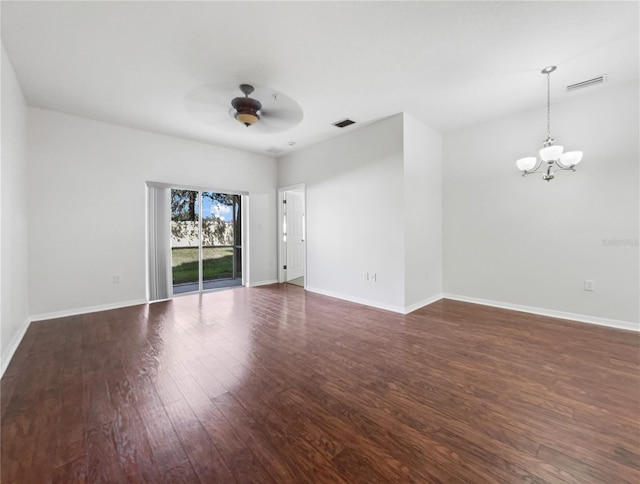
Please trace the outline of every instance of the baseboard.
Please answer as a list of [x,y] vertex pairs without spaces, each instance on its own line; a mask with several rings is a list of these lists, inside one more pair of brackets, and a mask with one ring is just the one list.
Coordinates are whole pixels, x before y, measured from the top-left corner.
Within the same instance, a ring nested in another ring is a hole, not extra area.
[[31,321],[28,318],[23,324],[12,340],[7,349],[2,355],[2,360],[0,370],[0,377],[3,376],[10,363],[26,332],[29,327]]
[[37,314],[30,317],[31,322],[47,320],[96,312],[123,308],[138,305],[146,304],[149,302],[145,299],[138,300],[133,300],[102,305],[66,310]]
[[441,293],[434,296],[430,297],[418,302],[405,307],[404,314],[408,314],[421,308],[429,305],[440,300],[445,296]]
[[308,291],[319,294],[347,301],[372,307],[398,313],[405,314],[405,308],[400,306],[390,305],[362,298],[355,297],[321,289],[309,286],[305,288]]
[[445,299],[449,299],[476,304],[523,312],[556,318],[609,327],[620,329],[636,331],[640,331],[640,324],[631,322],[611,319],[592,316],[534,307],[483,299],[452,294],[444,293],[442,297]]
[[247,286],[248,287],[256,287],[266,285],[275,284],[279,282],[276,278],[271,280],[267,280],[254,282],[250,282]]

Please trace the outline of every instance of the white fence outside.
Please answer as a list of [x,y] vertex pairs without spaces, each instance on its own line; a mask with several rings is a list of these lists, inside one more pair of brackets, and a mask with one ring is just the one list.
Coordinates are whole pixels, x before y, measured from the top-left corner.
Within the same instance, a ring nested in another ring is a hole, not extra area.
[[[203,245],[207,246],[220,245],[225,246],[233,245],[234,240],[233,233],[233,223],[216,218],[212,219],[203,219]],[[198,232],[198,222],[186,221],[177,222],[171,221],[171,247],[198,247],[199,243]]]

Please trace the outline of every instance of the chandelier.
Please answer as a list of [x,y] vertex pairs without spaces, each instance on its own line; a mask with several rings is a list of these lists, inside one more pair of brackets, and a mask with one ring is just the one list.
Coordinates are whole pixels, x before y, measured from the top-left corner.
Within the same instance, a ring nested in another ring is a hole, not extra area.
[[575,167],[582,159],[583,151],[574,151],[563,153],[563,146],[555,145],[550,133],[550,74],[556,70],[556,66],[548,66],[540,72],[547,75],[547,137],[543,142],[543,147],[539,152],[540,157],[539,161],[536,157],[527,157],[516,160],[517,168],[522,171],[522,177],[534,173],[542,173],[543,180],[548,181],[553,180],[555,171],[576,171]]

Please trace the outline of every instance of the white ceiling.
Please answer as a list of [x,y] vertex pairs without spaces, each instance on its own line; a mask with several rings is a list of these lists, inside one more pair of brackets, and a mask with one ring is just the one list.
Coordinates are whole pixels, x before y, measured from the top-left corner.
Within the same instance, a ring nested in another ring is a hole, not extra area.
[[[608,89],[639,78],[639,2],[399,2],[86,2],[1,2],[2,41],[30,105],[171,135],[258,152],[275,146],[285,153],[358,127],[358,123],[341,131],[330,124],[348,117],[362,124],[405,111],[443,132],[546,104],[546,83],[539,71],[551,63],[559,67],[552,77],[553,101],[581,93],[566,93],[563,86],[607,73],[609,81],[598,89]],[[273,88],[297,101],[305,115],[301,123],[286,132],[263,135],[239,124],[234,133],[203,122],[185,110],[185,96],[202,85],[252,83]]]

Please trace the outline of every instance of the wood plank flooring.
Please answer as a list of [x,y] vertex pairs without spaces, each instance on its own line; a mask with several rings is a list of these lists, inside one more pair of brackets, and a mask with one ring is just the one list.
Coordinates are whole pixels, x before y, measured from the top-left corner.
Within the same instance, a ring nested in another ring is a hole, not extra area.
[[180,297],[172,301],[32,323],[1,382],[1,475],[3,483],[234,483],[356,483],[360,482],[477,483],[640,483],[640,334],[452,301],[443,300],[405,316],[308,293],[298,286],[284,284]]

